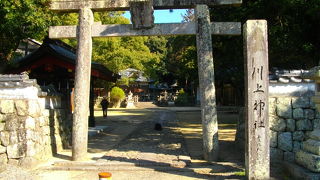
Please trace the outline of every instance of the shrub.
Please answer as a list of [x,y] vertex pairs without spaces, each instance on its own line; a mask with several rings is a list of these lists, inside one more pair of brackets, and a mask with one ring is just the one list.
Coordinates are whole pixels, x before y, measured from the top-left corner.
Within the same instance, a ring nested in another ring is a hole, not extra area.
[[179,89],[179,93],[176,100],[175,101],[175,105],[181,106],[185,106],[193,104],[191,102],[192,97],[190,97],[187,93],[186,94],[182,88],[180,91]]
[[125,98],[125,93],[121,88],[117,87],[113,87],[110,94],[110,102],[113,106],[114,107],[120,107],[121,101],[123,101]]

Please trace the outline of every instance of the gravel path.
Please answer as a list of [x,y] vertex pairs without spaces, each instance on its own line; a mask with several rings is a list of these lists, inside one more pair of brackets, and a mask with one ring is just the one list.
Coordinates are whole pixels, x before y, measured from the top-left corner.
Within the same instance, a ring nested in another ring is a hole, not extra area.
[[[55,164],[33,172],[14,167],[8,169],[7,173],[0,179],[29,179],[27,180],[56,179],[66,180],[73,179],[97,179],[97,173],[105,171],[112,172],[114,180],[133,179],[146,179],[150,180],[167,179],[179,179],[183,180],[196,179],[243,179],[244,175],[236,175],[236,172],[243,172],[243,160],[239,157],[244,154],[239,154],[233,145],[233,141],[229,137],[233,132],[234,127],[230,125],[232,122],[226,121],[231,118],[222,117],[226,126],[221,127],[220,141],[221,144],[220,161],[212,164],[207,163],[202,160],[202,150],[201,125],[200,112],[187,110],[178,113],[167,110],[163,108],[151,108],[146,109],[110,110],[110,117],[107,119],[97,119],[97,124],[106,126],[109,128],[104,132],[89,139],[89,154],[96,155],[91,161],[82,163],[65,160],[60,163]],[[156,123],[162,124],[162,130],[160,131],[154,129]],[[189,152],[193,159],[190,161],[189,156]]]
[[[187,156],[187,150],[186,152],[183,136],[178,132],[174,130],[177,125],[175,117],[175,113],[167,111],[160,111],[155,113],[153,117],[153,121],[147,121],[140,124],[131,134],[111,150],[107,152],[103,158],[108,161],[117,162],[124,162],[135,163],[136,165],[140,165],[169,166],[185,166],[186,164],[179,160],[181,159],[181,156]],[[155,130],[154,128],[156,123],[162,124],[162,130]]]

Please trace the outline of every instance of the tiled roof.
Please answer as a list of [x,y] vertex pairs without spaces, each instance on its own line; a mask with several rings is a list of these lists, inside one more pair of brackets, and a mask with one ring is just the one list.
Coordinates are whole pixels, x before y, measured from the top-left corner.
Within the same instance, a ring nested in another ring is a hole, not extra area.
[[37,86],[37,81],[34,79],[29,79],[28,75],[26,74],[9,74],[1,75],[0,73],[0,88],[15,88],[22,87]]
[[272,83],[313,83],[314,81],[310,79],[307,79],[303,78],[303,76],[304,74],[310,72],[307,70],[275,70],[269,74],[269,82]]
[[146,77],[144,76],[142,71],[132,68],[127,68],[127,69],[120,71],[121,72],[119,74],[123,77],[127,77],[127,78],[131,77],[135,75],[138,75],[135,81],[138,82],[151,82],[151,80],[150,80]]
[[[28,67],[29,65],[34,63],[40,59],[45,55],[48,55],[53,56],[62,61],[66,62],[75,66],[76,58],[76,53],[75,49],[70,46],[59,40],[52,40],[47,38],[44,41],[40,48],[39,48],[35,51],[20,59],[15,60],[15,68],[24,67]],[[115,80],[119,78],[119,76],[111,71],[102,64],[94,62],[92,62],[92,69],[98,71],[106,77],[110,77],[112,81],[117,81]],[[13,71],[15,73],[19,73],[21,72],[17,72]],[[9,70],[9,74],[10,72],[12,70]]]

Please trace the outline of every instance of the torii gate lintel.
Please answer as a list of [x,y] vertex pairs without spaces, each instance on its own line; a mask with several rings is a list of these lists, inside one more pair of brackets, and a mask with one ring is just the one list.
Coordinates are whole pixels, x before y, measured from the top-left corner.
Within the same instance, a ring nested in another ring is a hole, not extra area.
[[[145,0],[89,0],[84,1],[82,0],[53,0],[50,5],[50,9],[56,11],[77,11],[83,7],[87,7],[95,11],[103,11],[107,10],[112,11],[121,11],[130,9],[130,2],[141,1],[147,1]],[[174,0],[153,0],[153,5],[154,9],[180,9],[195,8],[196,5],[205,4],[210,7],[222,5],[235,5],[233,6],[241,5],[242,0],[178,0],[180,1]]]
[[[140,30],[138,29],[133,29],[131,24],[114,24],[102,25],[97,23],[97,25],[93,24],[92,27],[92,37],[112,37],[135,36],[155,36],[159,35],[163,36],[174,35],[196,35],[196,22],[187,22],[185,23],[170,23],[154,24],[153,28]],[[211,34],[216,35],[228,35],[232,36],[241,35],[241,22],[213,22],[210,24],[211,28]],[[49,28],[49,38],[53,39],[66,38],[76,38],[77,30],[77,26],[53,26]]]

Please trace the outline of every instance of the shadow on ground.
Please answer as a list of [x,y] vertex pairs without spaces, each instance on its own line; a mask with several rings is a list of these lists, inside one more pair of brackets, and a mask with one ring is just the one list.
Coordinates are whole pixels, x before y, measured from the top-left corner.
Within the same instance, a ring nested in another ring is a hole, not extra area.
[[[176,113],[162,108],[156,109],[150,108],[146,110],[136,109],[110,110],[110,115],[108,120],[100,119],[97,122],[111,127],[108,131],[89,140],[89,152],[104,152],[104,156],[100,158],[94,158],[94,160],[102,160],[111,163],[131,163],[138,167],[147,167],[154,170],[167,173],[178,174],[182,176],[185,172],[189,172],[188,177],[212,179],[236,178],[240,179],[244,176],[235,175],[235,172],[244,172],[242,157],[234,146],[234,139],[237,119],[235,114],[218,115],[219,121],[220,151],[219,162],[211,164],[204,162],[202,156],[202,128],[200,115],[200,111],[196,111],[180,112]],[[163,126],[163,131],[158,131],[154,130],[154,123],[160,122]],[[179,159],[179,156],[189,156],[193,159],[191,163]],[[126,132],[125,138],[122,138]]]

